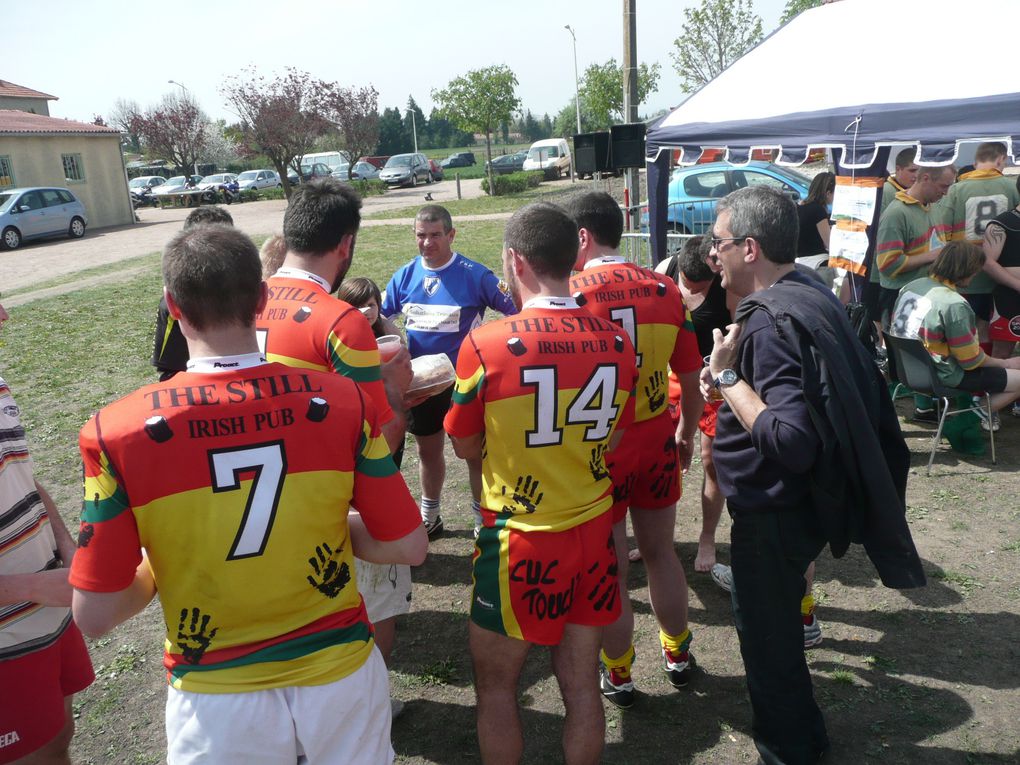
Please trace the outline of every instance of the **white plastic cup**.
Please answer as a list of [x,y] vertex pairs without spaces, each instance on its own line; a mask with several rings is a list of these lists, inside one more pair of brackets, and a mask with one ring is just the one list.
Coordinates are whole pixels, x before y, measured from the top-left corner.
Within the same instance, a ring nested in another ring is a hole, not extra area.
[[393,358],[400,350],[402,343],[401,339],[399,335],[385,335],[377,338],[377,342],[380,354],[381,361],[384,363]]

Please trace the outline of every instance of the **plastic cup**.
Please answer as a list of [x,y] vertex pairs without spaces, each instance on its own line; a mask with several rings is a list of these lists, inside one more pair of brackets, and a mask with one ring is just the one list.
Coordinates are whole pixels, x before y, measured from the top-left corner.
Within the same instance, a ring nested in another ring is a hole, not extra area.
[[384,363],[393,358],[399,351],[402,345],[401,339],[399,335],[385,335],[377,338],[377,342],[380,354],[381,361]]

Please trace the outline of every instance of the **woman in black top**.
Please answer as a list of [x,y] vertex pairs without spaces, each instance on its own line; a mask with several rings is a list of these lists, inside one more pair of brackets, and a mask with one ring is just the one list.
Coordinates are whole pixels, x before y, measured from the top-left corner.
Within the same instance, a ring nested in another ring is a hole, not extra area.
[[797,257],[825,254],[828,250],[830,231],[828,206],[832,203],[835,186],[835,175],[830,172],[823,172],[814,177],[810,185],[808,195],[797,207],[800,231],[798,242]]

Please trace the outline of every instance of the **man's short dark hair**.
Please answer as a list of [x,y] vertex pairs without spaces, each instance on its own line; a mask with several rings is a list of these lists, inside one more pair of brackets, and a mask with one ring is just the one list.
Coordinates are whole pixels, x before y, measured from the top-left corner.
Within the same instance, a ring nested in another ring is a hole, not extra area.
[[898,169],[906,168],[914,164],[917,151],[916,147],[909,147],[898,152],[895,159],[895,167]]
[[617,201],[608,193],[600,191],[578,192],[567,199],[563,206],[567,213],[575,220],[578,229],[584,228],[591,232],[597,244],[614,249],[619,247],[624,227],[624,218]]
[[229,212],[216,204],[196,207],[187,217],[184,224],[184,228],[186,229],[196,225],[219,224],[234,225],[233,219]]
[[442,223],[445,233],[449,233],[453,228],[452,218],[448,210],[443,205],[424,205],[416,215],[416,222],[421,222]]
[[711,281],[716,275],[708,265],[706,258],[705,237],[699,235],[691,237],[684,242],[683,248],[678,258],[680,271],[688,280],[695,282]]
[[162,265],[164,284],[185,317],[196,329],[240,323],[245,326],[253,325],[260,295],[262,272],[258,249],[245,234],[226,224],[208,224],[184,229],[167,244],[163,254]]
[[291,197],[285,214],[283,230],[289,251],[305,255],[320,256],[334,249],[347,234],[357,234],[361,218],[361,197],[354,189],[334,178],[323,178],[299,185]]
[[725,211],[730,213],[729,227],[731,236],[739,238],[753,238],[758,242],[767,260],[776,264],[786,264],[795,262],[799,229],[798,216],[795,203],[778,190],[761,185],[746,187],[732,192],[718,202],[717,215]]
[[997,161],[999,158],[1007,156],[1007,149],[1005,144],[1001,142],[985,142],[978,145],[975,156],[975,161],[984,163]]
[[504,244],[525,259],[536,275],[565,280],[570,274],[576,261],[578,252],[578,229],[575,221],[560,208],[551,204],[538,202],[528,205],[518,210],[507,223],[504,235]]

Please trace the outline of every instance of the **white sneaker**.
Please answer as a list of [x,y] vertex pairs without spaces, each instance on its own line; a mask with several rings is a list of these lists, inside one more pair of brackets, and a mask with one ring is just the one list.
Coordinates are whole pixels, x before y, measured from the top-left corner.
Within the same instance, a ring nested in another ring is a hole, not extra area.
[[715,563],[710,571],[711,577],[716,584],[728,592],[732,592],[733,582],[731,567],[720,563]]

